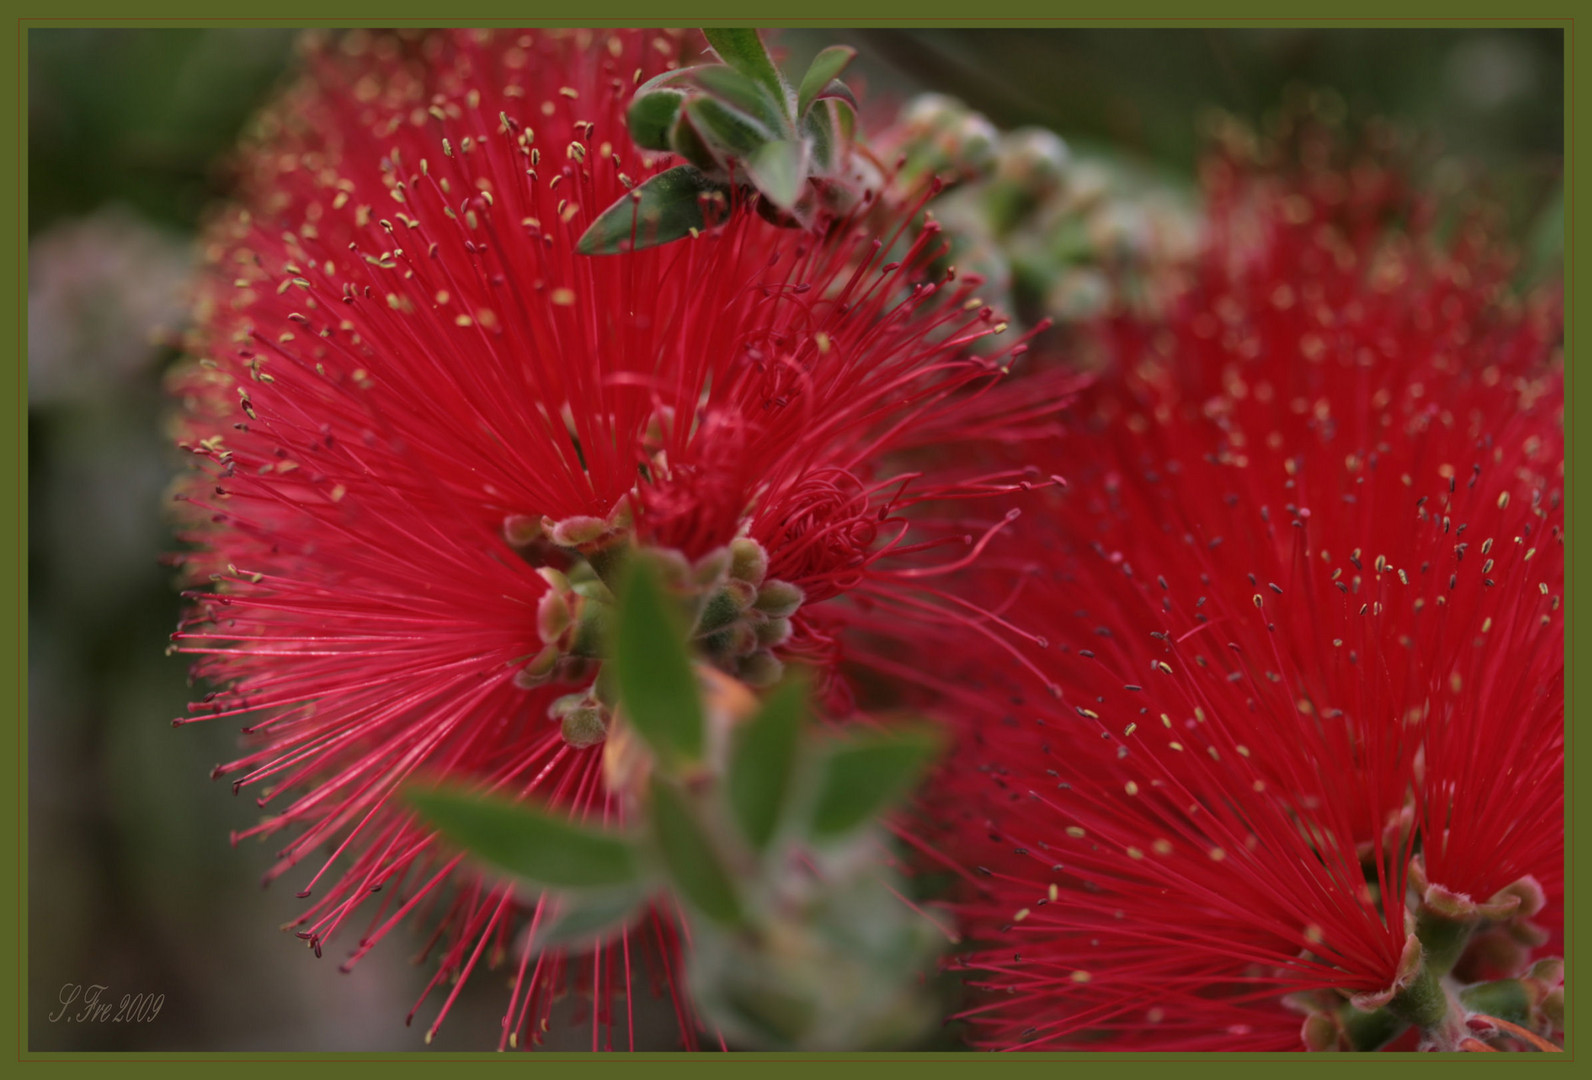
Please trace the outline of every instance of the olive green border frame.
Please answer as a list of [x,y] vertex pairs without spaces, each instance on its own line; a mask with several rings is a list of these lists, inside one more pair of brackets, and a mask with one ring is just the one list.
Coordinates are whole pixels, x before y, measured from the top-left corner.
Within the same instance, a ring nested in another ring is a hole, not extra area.
[[0,714],[15,734],[0,725],[0,772],[14,787],[14,798],[0,797],[0,866],[16,880],[0,888],[0,1063],[14,1059],[32,1075],[82,1071],[161,1076],[222,1068],[231,1076],[290,1067],[320,1071],[332,1065],[372,1066],[387,1071],[446,1064],[520,1068],[583,1077],[680,1075],[750,1066],[784,1076],[805,1069],[951,1075],[992,1069],[999,1077],[1053,1075],[1057,1069],[1109,1070],[1113,1075],[1156,1075],[1169,1067],[1191,1076],[1272,1075],[1283,1061],[1318,1075],[1323,1069],[1355,1068],[1380,1074],[1413,1068],[1567,1068],[1579,1057],[1579,915],[1590,906],[1583,885],[1586,805],[1577,806],[1572,779],[1586,750],[1575,729],[1592,703],[1576,662],[1592,651],[1592,635],[1581,629],[1580,603],[1588,597],[1573,552],[1587,525],[1588,440],[1578,439],[1573,422],[1566,424],[1569,563],[1566,569],[1568,900],[1574,918],[1566,918],[1568,1052],[1507,1058],[1394,1054],[1352,1060],[1335,1055],[1217,1054],[639,1054],[635,1055],[539,1054],[532,1058],[493,1054],[143,1054],[31,1053],[26,1049],[26,572],[26,123],[27,31],[32,28],[84,26],[276,26],[560,24],[654,25],[1017,26],[1435,27],[1476,26],[1563,28],[1565,35],[1565,148],[1570,197],[1566,200],[1566,366],[1570,416],[1592,411],[1573,357],[1576,314],[1589,291],[1575,279],[1576,254],[1589,250],[1589,226],[1574,213],[1592,173],[1582,167],[1588,83],[1579,71],[1572,0],[1552,0],[1527,13],[1475,0],[1349,0],[1286,16],[1278,3],[1228,0],[1200,11],[1166,0],[1066,5],[1032,0],[991,0],[973,7],[936,0],[901,2],[810,0],[767,7],[708,0],[648,4],[640,0],[601,0],[569,19],[569,9],[479,0],[459,5],[465,14],[436,15],[445,8],[412,0],[338,0],[221,16],[228,6],[184,0],[153,0],[138,16],[103,0],[80,0],[50,15],[53,4],[34,0],[1,24],[0,56],[16,59],[15,79],[0,76],[0,147],[15,155],[15,167],[0,168],[0,286],[0,341],[16,344],[0,361]]

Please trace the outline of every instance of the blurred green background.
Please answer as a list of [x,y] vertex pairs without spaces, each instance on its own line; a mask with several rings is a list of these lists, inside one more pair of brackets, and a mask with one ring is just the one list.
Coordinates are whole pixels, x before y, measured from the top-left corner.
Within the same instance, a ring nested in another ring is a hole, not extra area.
[[[162,375],[174,355],[161,341],[183,324],[183,287],[203,209],[227,191],[225,155],[246,118],[291,70],[292,33],[270,30],[33,30],[28,32],[29,422],[29,1047],[34,1050],[418,1050],[432,1004],[409,1030],[402,1022],[425,980],[404,951],[419,942],[396,934],[348,976],[336,972],[336,948],[320,962],[277,926],[297,913],[293,881],[259,889],[269,852],[227,844],[228,831],[253,821],[253,802],[205,779],[211,766],[234,755],[231,726],[170,727],[190,696],[182,660],[163,655],[180,604],[159,555],[171,548],[164,496],[181,463],[163,433]],[[926,87],[962,97],[1003,127],[1042,123],[1083,149],[1104,149],[1187,183],[1197,154],[1199,117],[1214,106],[1258,122],[1293,85],[1337,89],[1355,116],[1382,115],[1433,137],[1443,153],[1481,173],[1536,262],[1551,266],[1562,254],[1563,36],[1556,30],[1037,30],[790,31],[775,39],[796,65],[837,39],[859,47],[858,80],[872,101],[897,101]],[[487,975],[466,989],[431,1049],[491,1049],[505,996],[500,980]],[[63,986],[103,984],[105,1001],[147,991],[166,996],[153,1023],[53,1023]]]

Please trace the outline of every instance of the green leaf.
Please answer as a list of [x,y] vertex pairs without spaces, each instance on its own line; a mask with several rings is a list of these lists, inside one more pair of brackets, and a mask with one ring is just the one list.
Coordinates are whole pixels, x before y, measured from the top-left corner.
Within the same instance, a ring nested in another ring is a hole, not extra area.
[[617,935],[634,923],[641,914],[649,898],[649,891],[639,886],[609,890],[575,892],[560,896],[558,913],[539,924],[533,936],[533,947],[540,950],[557,948],[578,949],[601,943]]
[[711,839],[680,791],[668,780],[654,775],[650,788],[650,820],[669,876],[683,896],[708,918],[725,925],[739,925],[743,920],[741,904],[729,872],[721,860]]
[[837,80],[829,83],[815,95],[815,100],[837,100],[847,105],[855,115],[859,107],[855,97],[849,88],[844,83]]
[[856,108],[834,109],[837,115],[838,127],[842,138],[849,141],[855,137],[856,117]]
[[756,716],[735,731],[727,778],[728,802],[743,835],[758,852],[765,850],[774,834],[791,787],[796,761],[798,738],[807,714],[806,701],[807,687],[801,680],[790,680],[773,693]]
[[700,69],[699,65],[685,68],[665,71],[641,84],[634,92],[635,98],[665,89],[674,89],[684,92],[691,84],[693,78]]
[[696,131],[721,160],[731,157],[745,159],[770,140],[774,134],[752,118],[713,99],[704,97],[692,99],[683,108]]
[[726,65],[704,65],[692,69],[694,83],[721,101],[755,118],[773,130],[782,130],[789,126],[785,113],[786,103],[778,96]]
[[783,105],[786,93],[784,84],[756,29],[750,28],[715,28],[702,31],[710,45],[727,64],[754,82],[766,88]]
[[684,93],[676,89],[661,89],[645,93],[638,92],[632,101],[627,113],[627,125],[632,138],[639,147],[656,150],[670,150],[669,133],[685,101]]
[[865,825],[910,790],[922,771],[939,752],[943,743],[938,733],[924,726],[857,735],[831,748],[824,762],[811,821],[811,834],[816,838],[834,838]]
[[669,142],[671,151],[707,174],[716,175],[723,170],[723,160],[701,133],[689,110],[682,108],[669,134]]
[[822,173],[830,171],[835,165],[835,146],[837,142],[833,110],[824,105],[807,112],[801,120],[801,127],[814,164],[817,168],[809,170]]
[[798,143],[787,140],[777,140],[764,143],[743,160],[743,167],[754,186],[782,209],[789,211],[795,206],[804,188],[807,173],[804,148]]
[[667,767],[682,759],[694,762],[703,752],[703,716],[698,684],[687,652],[685,628],[655,569],[645,557],[632,557],[621,595],[613,660],[621,703],[633,728]]
[[612,254],[664,244],[689,235],[693,229],[702,230],[708,225],[700,200],[702,196],[724,190],[692,166],[681,165],[654,176],[610,206],[589,226],[577,245],[577,252],[586,255]]
[[830,82],[837,79],[856,54],[856,50],[847,46],[838,45],[828,47],[817,54],[802,79],[798,93],[797,118],[805,115],[810,105]]
[[632,840],[616,833],[586,828],[548,811],[493,796],[455,789],[411,790],[406,797],[423,818],[453,842],[502,871],[538,885],[557,888],[600,888],[634,884],[641,880],[641,867]]

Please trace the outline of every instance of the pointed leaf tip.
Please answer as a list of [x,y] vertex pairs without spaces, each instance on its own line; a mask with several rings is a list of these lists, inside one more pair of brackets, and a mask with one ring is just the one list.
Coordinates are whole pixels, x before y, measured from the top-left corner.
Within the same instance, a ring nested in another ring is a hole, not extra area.
[[812,836],[822,839],[840,836],[866,825],[909,791],[929,764],[940,752],[944,742],[939,732],[923,725],[857,735],[833,746],[823,766],[811,822]]
[[691,165],[681,165],[653,176],[610,206],[592,222],[577,244],[577,253],[584,255],[608,255],[665,244],[707,228],[709,224],[702,205],[702,197],[723,190]]
[[465,790],[437,788],[409,790],[406,800],[419,811],[421,817],[458,845],[502,871],[538,885],[556,888],[602,888],[635,884],[641,877],[640,863],[631,841],[623,835],[583,827],[551,811]]
[[837,100],[848,106],[853,117],[859,110],[859,106],[855,96],[846,84],[838,80],[833,80],[815,94],[815,100]]
[[765,47],[757,30],[753,28],[705,28],[703,32],[710,45],[727,64],[748,78],[768,89],[783,106],[786,91],[780,75]]
[[817,54],[802,79],[798,95],[797,117],[804,116],[811,104],[832,81],[837,79],[856,55],[856,50],[848,46],[839,45],[826,48]]

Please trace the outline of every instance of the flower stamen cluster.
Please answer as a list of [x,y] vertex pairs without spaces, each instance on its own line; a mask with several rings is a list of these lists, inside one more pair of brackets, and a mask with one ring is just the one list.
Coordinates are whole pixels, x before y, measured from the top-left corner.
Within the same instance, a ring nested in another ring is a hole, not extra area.
[[[269,881],[307,865],[309,908],[292,926],[315,950],[349,937],[351,965],[402,922],[432,911],[438,988],[502,961],[515,967],[502,1045],[530,1043],[568,981],[592,996],[593,1047],[623,1040],[631,958],[648,958],[665,993],[676,985],[678,926],[666,911],[589,965],[524,947],[522,930],[549,909],[436,853],[433,834],[393,800],[399,787],[424,771],[585,816],[623,820],[624,807],[604,783],[602,742],[612,721],[603,676],[612,576],[631,551],[663,552],[695,584],[698,643],[717,666],[749,681],[769,681],[792,656],[834,667],[845,605],[826,603],[879,582],[882,562],[928,541],[906,539],[911,508],[926,499],[1016,487],[1016,473],[965,493],[958,484],[923,484],[891,462],[955,423],[1024,348],[1021,340],[992,360],[969,350],[1005,328],[970,278],[930,272],[943,244],[936,229],[908,230],[926,198],[886,207],[876,192],[809,233],[769,224],[731,195],[722,225],[666,245],[590,257],[578,245],[595,218],[672,162],[631,140],[626,117],[637,85],[691,61],[692,48],[677,31],[574,31],[349,34],[311,40],[305,77],[262,117],[239,159],[238,199],[209,224],[191,362],[171,379],[183,409],[179,439],[198,465],[179,497],[191,608],[173,639],[211,691],[183,722],[240,719],[249,748],[215,773],[256,791],[265,820],[235,837],[280,838]],[[695,1046],[695,1024],[682,1004],[682,1038]],[[844,490],[844,503],[825,504],[815,493]],[[823,505],[844,506],[844,520],[823,519]]]
[[1358,189],[1317,163],[1302,177],[1279,177],[1222,157],[1208,164],[1213,220],[1192,282],[1165,319],[1119,316],[1098,335],[1114,365],[1070,413],[1070,435],[1024,451],[1070,481],[994,545],[964,587],[975,603],[1000,597],[1048,648],[1024,647],[1024,663],[987,658],[942,680],[974,721],[933,797],[944,831],[924,838],[975,872],[962,913],[980,947],[962,960],[979,997],[965,1014],[979,1044],[1010,1049],[1288,1049],[1300,1046],[1300,1017],[1284,1003],[1310,1002],[1305,1044],[1370,1048],[1413,1026],[1433,1048],[1493,1039],[1465,995],[1527,994],[1531,1010],[1500,1018],[1551,1036],[1557,998],[1549,969],[1563,889],[1563,390],[1556,297],[1510,295],[1508,261],[1473,223],[1442,245],[1418,226],[1396,232],[1368,200],[1398,197],[1398,186]]

